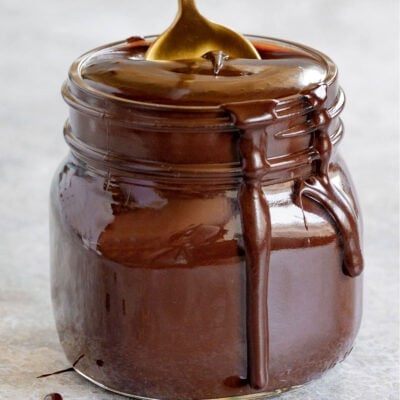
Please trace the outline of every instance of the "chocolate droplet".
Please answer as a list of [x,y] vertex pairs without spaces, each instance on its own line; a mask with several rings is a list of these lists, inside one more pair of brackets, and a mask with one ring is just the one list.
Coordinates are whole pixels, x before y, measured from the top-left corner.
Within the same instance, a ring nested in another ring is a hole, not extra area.
[[225,63],[229,58],[229,55],[225,54],[223,51],[219,50],[217,51],[211,51],[203,55],[202,57],[212,62],[213,67],[215,76],[216,75],[218,75]]
[[57,393],[53,393],[46,395],[44,399],[45,400],[63,400],[63,398],[61,394]]

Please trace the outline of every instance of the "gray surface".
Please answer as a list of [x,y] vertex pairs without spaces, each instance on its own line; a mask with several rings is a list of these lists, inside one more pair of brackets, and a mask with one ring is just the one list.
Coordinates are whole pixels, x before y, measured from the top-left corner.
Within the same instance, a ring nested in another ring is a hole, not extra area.
[[[60,131],[68,110],[59,97],[59,88],[73,59],[81,53],[98,45],[130,36],[157,33],[167,26],[174,13],[175,0],[150,0],[144,3],[131,0],[72,0],[68,1],[54,0],[31,1],[0,0],[0,233],[0,400],[41,399],[46,393],[58,391],[67,399],[121,399],[97,388],[71,372],[38,381],[35,376],[69,366],[59,346],[51,313],[48,276],[48,239],[47,216],[49,183],[53,172],[67,150]],[[399,150],[398,52],[398,0],[306,0],[266,1],[198,0],[198,4],[207,15],[238,30],[289,39],[308,44],[329,54],[340,65],[342,83],[347,93],[348,105],[344,116],[347,128],[347,136],[342,146],[342,152],[347,160],[359,192],[365,217],[365,250],[367,266],[365,277],[365,312],[363,326],[355,349],[347,361],[320,380],[295,393],[282,396],[282,400],[302,399],[307,400],[394,400],[399,398],[399,250],[399,172],[398,168]]]

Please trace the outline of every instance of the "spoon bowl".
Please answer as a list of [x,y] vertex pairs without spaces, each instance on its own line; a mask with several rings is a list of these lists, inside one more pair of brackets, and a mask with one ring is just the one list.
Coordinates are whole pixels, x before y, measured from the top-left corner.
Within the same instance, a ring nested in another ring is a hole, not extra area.
[[230,29],[218,24],[213,23],[201,15],[197,8],[194,0],[179,0],[179,12],[172,26],[165,31],[151,46],[145,56],[146,60],[155,61],[166,61],[201,58],[208,53],[215,52],[222,52],[231,58],[261,59],[256,49],[246,38]]

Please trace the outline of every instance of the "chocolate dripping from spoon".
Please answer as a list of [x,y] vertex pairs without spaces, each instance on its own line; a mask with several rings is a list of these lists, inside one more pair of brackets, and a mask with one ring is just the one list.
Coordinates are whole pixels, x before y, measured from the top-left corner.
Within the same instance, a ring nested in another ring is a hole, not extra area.
[[201,57],[207,60],[208,60],[212,63],[213,67],[214,75],[218,76],[220,72],[224,66],[225,63],[230,57],[222,51],[218,50],[219,51],[212,51],[208,52]]

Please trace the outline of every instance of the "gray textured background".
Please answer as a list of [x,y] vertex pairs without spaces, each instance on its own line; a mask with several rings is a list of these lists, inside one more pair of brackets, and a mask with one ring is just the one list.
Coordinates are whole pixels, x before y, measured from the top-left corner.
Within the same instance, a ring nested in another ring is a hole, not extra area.
[[[47,223],[48,189],[52,174],[67,150],[62,138],[61,127],[67,115],[67,108],[60,98],[59,90],[71,62],[83,52],[99,45],[130,36],[157,33],[163,30],[174,17],[175,0],[149,0],[145,2],[130,0],[40,0],[0,0],[0,312],[0,400],[41,399],[49,392],[60,391],[66,400],[103,399],[123,399],[96,388],[73,373],[37,380],[34,376],[68,367],[57,340],[51,312],[48,277],[48,230]],[[399,2],[395,0],[304,0],[268,1],[198,0],[199,9],[214,19],[242,32],[279,37],[305,43],[329,54],[340,67],[342,84],[347,93],[348,103],[344,117],[348,134],[342,145],[342,152],[347,160],[360,196],[365,218],[365,252],[367,261],[364,321],[356,348],[347,361],[324,378],[294,393],[282,396],[282,400],[396,400],[399,395],[399,141]]]

